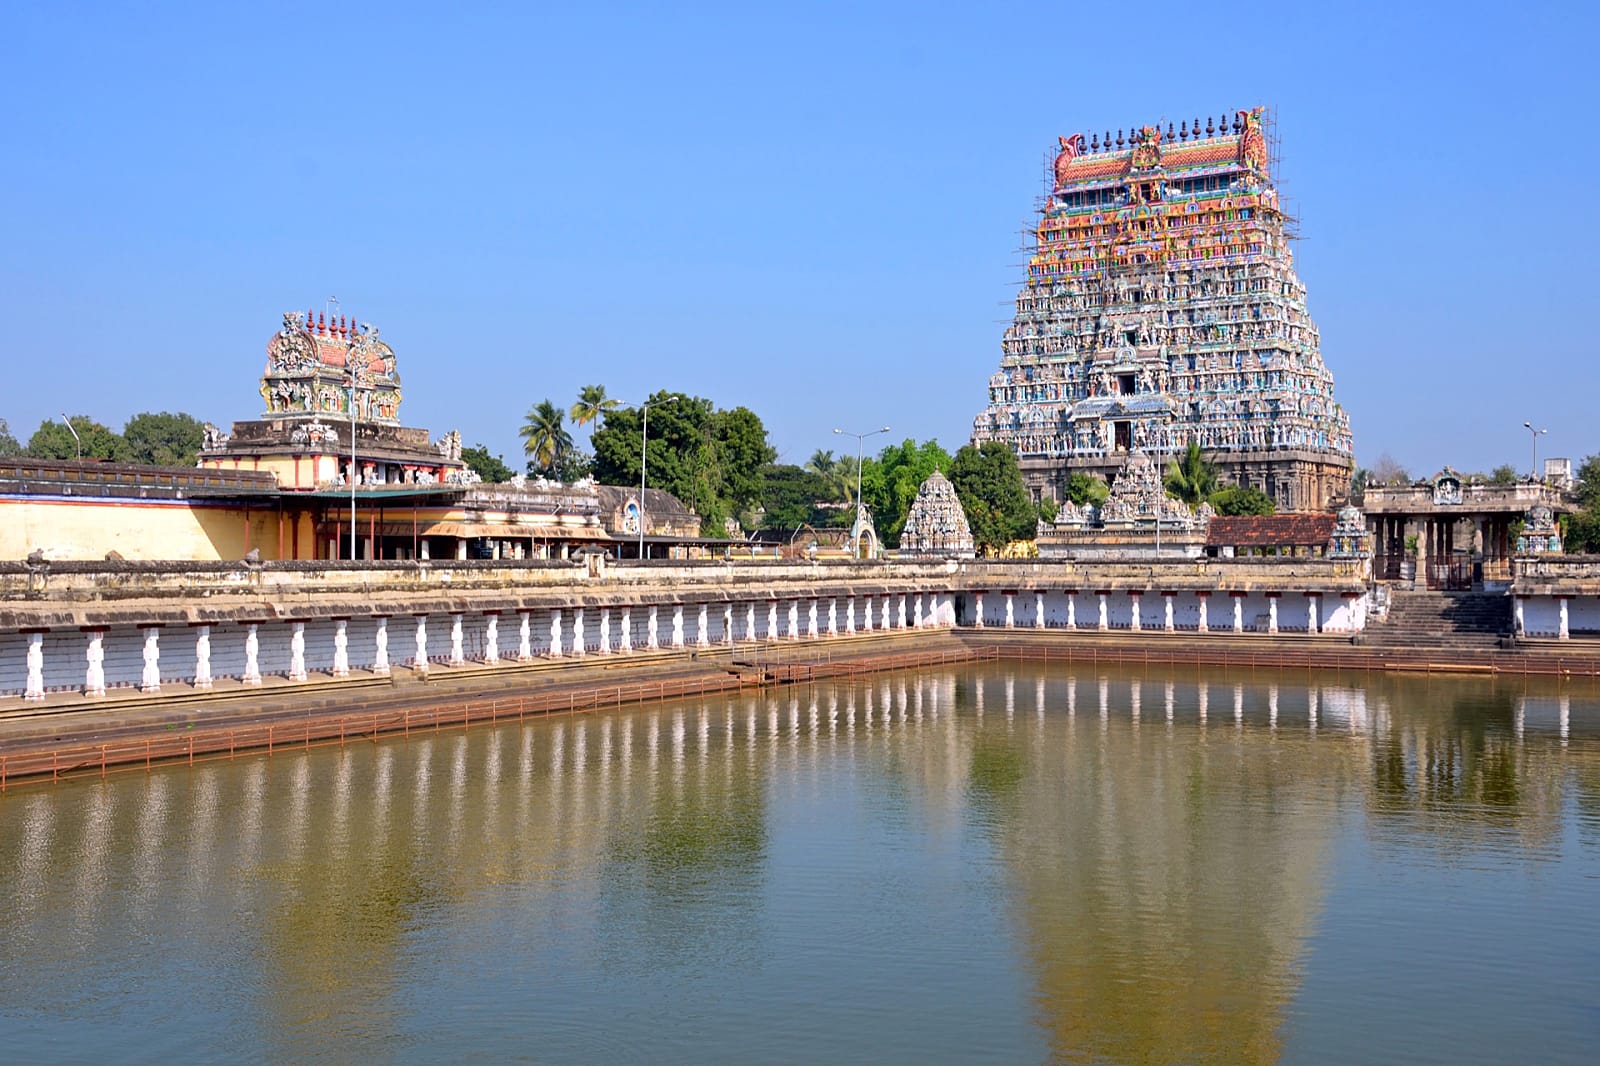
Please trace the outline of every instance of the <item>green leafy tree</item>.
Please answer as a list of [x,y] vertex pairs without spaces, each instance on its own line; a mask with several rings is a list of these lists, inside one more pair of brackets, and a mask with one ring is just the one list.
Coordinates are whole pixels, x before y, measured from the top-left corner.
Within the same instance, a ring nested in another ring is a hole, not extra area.
[[1209,501],[1217,514],[1225,516],[1261,516],[1274,514],[1276,509],[1275,504],[1271,497],[1260,490],[1251,487],[1227,486],[1211,494]]
[[20,456],[24,454],[24,450],[20,442],[11,433],[6,419],[0,418],[0,457],[9,457]]
[[1031,539],[1037,532],[1037,510],[1025,487],[1015,451],[1003,443],[990,441],[980,447],[962,446],[952,461],[949,477],[960,499],[976,544],[987,552],[997,551],[1013,541]]
[[187,413],[146,413],[136,414],[126,422],[122,435],[125,446],[122,454],[125,461],[161,466],[194,466],[204,439],[204,424]]
[[483,444],[462,448],[462,458],[468,467],[482,478],[484,482],[497,484],[509,481],[516,472],[504,462],[503,456],[491,455]]
[[861,479],[863,500],[873,515],[874,526],[887,545],[897,545],[909,510],[924,481],[936,471],[947,473],[953,464],[953,458],[934,439],[919,444],[910,437],[898,444],[887,446],[876,457],[863,461]]
[[581,427],[596,422],[607,412],[617,409],[621,405],[619,401],[606,395],[606,388],[602,385],[588,385],[581,387],[578,399],[569,410],[569,415],[574,425]]
[[121,437],[109,428],[83,415],[71,416],[71,430],[59,421],[45,420],[30,438],[26,451],[30,457],[44,459],[73,459],[78,453],[78,446],[73,435],[74,429],[82,442],[82,456],[86,459],[121,461],[125,446]]
[[[703,533],[721,536],[726,519],[752,510],[760,502],[764,484],[762,469],[777,458],[760,418],[746,408],[719,409],[708,399],[663,391],[650,396],[647,484],[671,493],[701,516]],[[593,474],[605,484],[638,484],[642,414],[636,407],[606,411],[592,437],[594,449]]]
[[1102,479],[1080,471],[1071,473],[1068,478],[1065,491],[1067,499],[1079,506],[1088,505],[1100,506],[1109,495],[1109,485]]
[[828,501],[831,496],[832,488],[824,477],[808,469],[797,466],[768,464],[762,471],[763,483],[761,505],[764,509],[763,528],[792,530],[804,524],[818,524],[818,503]]
[[1575,512],[1565,517],[1563,536],[1563,547],[1566,552],[1580,554],[1600,554],[1600,454],[1588,456],[1579,466],[1575,474],[1574,496],[1578,507]]
[[1516,469],[1510,464],[1503,464],[1494,468],[1491,472],[1488,479],[1491,484],[1500,485],[1513,485],[1518,481],[1518,475]]
[[1186,503],[1192,508],[1207,500],[1218,489],[1218,476],[1215,466],[1206,459],[1198,444],[1190,442],[1185,450],[1169,462],[1165,477],[1164,486],[1168,494]]
[[1058,515],[1060,507],[1058,502],[1051,496],[1043,496],[1038,504],[1039,519],[1040,523],[1053,523]]
[[804,469],[824,479],[828,487],[827,502],[848,502],[853,500],[855,484],[854,469],[844,458],[836,458],[832,451],[819,449],[807,460]]
[[529,457],[529,471],[554,476],[558,467],[573,450],[573,439],[564,426],[565,414],[547,399],[530,409],[519,432],[524,444],[525,454]]

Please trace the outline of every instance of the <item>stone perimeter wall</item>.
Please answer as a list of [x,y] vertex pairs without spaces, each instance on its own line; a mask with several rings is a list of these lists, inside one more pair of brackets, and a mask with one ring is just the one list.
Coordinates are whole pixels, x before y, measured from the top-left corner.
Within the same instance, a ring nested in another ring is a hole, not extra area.
[[356,671],[382,676],[397,666],[424,672],[433,667],[779,640],[817,640],[879,630],[946,628],[954,626],[1258,632],[1354,632],[1366,624],[1366,573],[1361,563],[1320,559],[1250,559],[1078,564],[1025,561],[858,562],[654,562],[615,565],[596,557],[586,563],[554,562],[187,563],[77,562],[38,567],[0,563],[0,702],[100,695],[108,690],[193,691],[229,678],[251,685],[270,675],[301,682],[314,672],[340,678]]

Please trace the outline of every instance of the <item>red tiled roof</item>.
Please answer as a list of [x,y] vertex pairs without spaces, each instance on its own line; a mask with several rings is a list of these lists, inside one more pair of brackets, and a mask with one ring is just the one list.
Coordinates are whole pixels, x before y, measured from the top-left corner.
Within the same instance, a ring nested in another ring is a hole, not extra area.
[[1336,520],[1335,515],[1324,513],[1290,513],[1268,516],[1214,517],[1208,526],[1207,547],[1258,547],[1323,546],[1329,544]]

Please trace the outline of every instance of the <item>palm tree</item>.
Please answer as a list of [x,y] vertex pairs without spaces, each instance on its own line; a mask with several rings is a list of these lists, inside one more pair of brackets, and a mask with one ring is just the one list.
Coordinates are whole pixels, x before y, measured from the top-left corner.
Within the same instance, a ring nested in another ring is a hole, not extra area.
[[548,473],[553,471],[559,462],[571,452],[573,447],[572,437],[564,427],[565,414],[547,398],[529,411],[519,433],[523,440],[525,453],[535,468]]
[[602,385],[585,385],[580,390],[578,400],[570,408],[569,415],[574,425],[583,426],[595,421],[603,414],[620,406],[620,401],[606,396],[606,388]]
[[1185,451],[1171,461],[1167,469],[1164,486],[1168,494],[1194,507],[1207,500],[1217,490],[1218,476],[1215,466],[1206,460],[1198,444],[1191,440]]
[[853,473],[842,460],[836,458],[832,451],[817,450],[805,464],[804,469],[822,478],[828,485],[833,497],[850,504],[854,486]]

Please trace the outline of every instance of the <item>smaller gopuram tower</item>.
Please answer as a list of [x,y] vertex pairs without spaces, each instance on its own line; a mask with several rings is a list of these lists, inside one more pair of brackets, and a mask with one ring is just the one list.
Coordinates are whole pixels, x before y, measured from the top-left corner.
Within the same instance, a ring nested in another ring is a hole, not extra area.
[[1065,499],[1065,481],[1076,470],[1113,480],[1130,452],[1143,449],[1160,462],[1194,441],[1229,482],[1263,490],[1285,511],[1322,510],[1348,487],[1353,452],[1348,417],[1338,403],[1294,264],[1286,215],[1270,170],[1270,130],[1262,107],[1213,118],[1119,132],[1060,138],[1025,283],[1017,294],[1015,318],[1004,334],[999,371],[990,378],[988,407],[974,420],[973,443],[1002,440],[1017,451],[1025,480],[1035,495]]
[[402,394],[395,353],[373,325],[309,312],[285,312],[281,328],[268,339],[266,364],[258,387],[264,409],[257,420],[233,422],[231,435],[208,425],[199,465],[221,468],[267,470],[277,475],[280,488],[310,490],[350,484],[353,428],[355,449],[354,476],[358,485],[369,487],[461,483],[471,480],[462,461],[459,432],[431,442],[427,430],[402,427],[398,415]]

